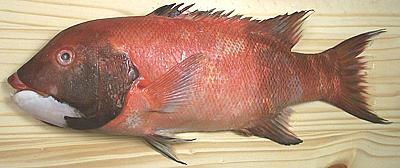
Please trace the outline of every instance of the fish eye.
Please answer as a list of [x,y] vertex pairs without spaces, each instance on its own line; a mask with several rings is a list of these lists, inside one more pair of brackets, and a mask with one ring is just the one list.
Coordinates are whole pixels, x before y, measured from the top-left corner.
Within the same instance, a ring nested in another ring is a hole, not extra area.
[[57,56],[57,59],[58,63],[64,66],[68,65],[72,62],[73,56],[73,55],[72,51],[67,50],[63,50],[59,52]]

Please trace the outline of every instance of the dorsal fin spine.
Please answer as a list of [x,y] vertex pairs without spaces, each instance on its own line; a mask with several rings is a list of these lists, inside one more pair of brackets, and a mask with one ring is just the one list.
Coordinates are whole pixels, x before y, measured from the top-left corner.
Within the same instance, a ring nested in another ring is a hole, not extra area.
[[224,10],[218,11],[214,8],[206,11],[202,11],[196,10],[192,12],[185,12],[195,4],[189,5],[180,10],[178,9],[184,5],[183,3],[178,4],[174,4],[166,5],[159,8],[148,15],[162,16],[174,18],[196,20],[198,21],[207,19],[208,20],[213,20],[217,22],[223,22],[228,21],[231,23],[237,23],[246,24],[249,28],[248,30],[253,33],[260,34],[266,33],[267,34],[273,34],[276,38],[280,39],[283,43],[287,44],[288,48],[290,49],[298,42],[301,37],[301,27],[304,21],[310,15],[306,15],[314,10],[306,10],[289,14],[288,13],[264,20],[253,19],[252,17],[243,17],[243,15],[238,15],[230,16],[234,11],[226,12]]

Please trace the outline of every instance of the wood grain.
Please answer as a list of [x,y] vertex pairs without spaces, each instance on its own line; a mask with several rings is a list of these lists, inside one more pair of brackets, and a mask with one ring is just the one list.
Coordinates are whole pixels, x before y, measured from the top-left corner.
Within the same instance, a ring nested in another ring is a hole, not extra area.
[[[195,8],[206,9],[214,8],[230,10],[235,9],[237,13],[264,19],[275,15],[307,9],[314,9],[315,13],[307,19],[304,29],[304,35],[299,44],[294,47],[296,51],[309,53],[322,51],[351,36],[371,30],[384,28],[388,31],[376,39],[368,50],[363,53],[369,60],[368,80],[370,84],[369,90],[371,94],[369,101],[375,113],[395,123],[388,125],[376,125],[359,120],[336,108],[323,103],[317,102],[299,105],[294,108],[297,112],[290,118],[293,131],[303,139],[304,143],[294,146],[283,146],[264,139],[252,137],[242,137],[229,132],[205,133],[186,133],[179,136],[198,139],[192,143],[175,145],[178,156],[192,167],[316,167],[343,166],[361,168],[370,167],[391,168],[400,166],[400,70],[399,66],[400,62],[400,1],[392,0],[376,1],[372,0],[358,1],[332,0],[314,1],[301,0],[293,1],[266,0],[262,1],[252,0],[242,1],[216,0],[197,1]],[[66,129],[53,128],[33,119],[28,115],[20,111],[10,100],[10,89],[5,79],[31,57],[52,37],[61,30],[78,23],[92,19],[110,17],[134,15],[144,15],[162,5],[171,3],[165,0],[136,1],[130,0],[116,0],[112,1],[90,0],[83,1],[77,0],[27,0],[22,1],[0,0],[0,157],[0,167],[175,167],[182,166],[164,158],[136,137],[112,136]],[[196,1],[187,1],[188,5]]]

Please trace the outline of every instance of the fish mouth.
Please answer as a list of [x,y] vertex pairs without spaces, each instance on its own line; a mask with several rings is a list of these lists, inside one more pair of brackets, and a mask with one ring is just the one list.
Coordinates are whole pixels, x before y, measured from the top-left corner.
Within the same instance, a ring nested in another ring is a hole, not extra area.
[[17,73],[15,73],[8,77],[7,81],[10,85],[12,87],[16,90],[15,93],[17,93],[24,90],[30,90],[35,92],[39,94],[44,97],[47,97],[51,95],[45,93],[32,88],[27,86],[24,82],[21,81]]
[[17,105],[24,111],[27,112],[35,118],[51,125],[54,125],[60,127],[68,127],[65,117],[81,118],[82,116],[79,110],[69,105],[68,103],[57,100],[57,98],[53,96],[28,87],[25,83],[20,80],[17,73],[15,73],[8,78],[8,82],[16,91],[12,96],[12,98]]

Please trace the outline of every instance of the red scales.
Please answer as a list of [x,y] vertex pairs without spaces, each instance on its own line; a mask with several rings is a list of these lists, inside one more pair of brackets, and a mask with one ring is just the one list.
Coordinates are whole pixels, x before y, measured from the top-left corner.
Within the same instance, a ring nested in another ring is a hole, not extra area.
[[170,148],[169,143],[186,142],[194,139],[181,139],[174,137],[174,133],[194,131],[211,131],[232,130],[248,136],[253,135],[266,138],[284,145],[294,145],[303,141],[288,129],[288,118],[293,111],[289,106],[312,101],[322,101],[335,106],[361,119],[382,124],[389,122],[372,113],[367,104],[365,75],[361,73],[367,68],[363,57],[358,55],[363,52],[371,38],[385,31],[383,30],[370,31],[351,38],[321,53],[311,54],[296,53],[290,50],[301,38],[301,25],[311,11],[303,11],[278,16],[264,20],[257,20],[250,17],[245,18],[240,15],[232,16],[232,12],[216,11],[215,10],[186,12],[192,5],[181,8],[183,4],[162,6],[146,16],[125,17],[104,19],[90,21],[73,26],[61,32],[54,38],[27,63],[9,78],[9,83],[19,91],[32,90],[43,96],[50,96],[77,109],[80,117],[64,116],[67,126],[77,129],[97,129],[106,133],[139,136],[143,137],[155,148],[170,158],[181,163]]

